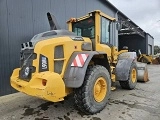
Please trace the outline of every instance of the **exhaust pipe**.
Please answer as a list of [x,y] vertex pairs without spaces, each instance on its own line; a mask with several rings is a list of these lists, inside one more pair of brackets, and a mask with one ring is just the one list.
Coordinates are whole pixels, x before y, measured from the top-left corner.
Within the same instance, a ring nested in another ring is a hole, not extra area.
[[56,17],[48,12],[47,15],[48,21],[50,26],[50,30],[60,30],[61,29],[56,19]]
[[138,51],[139,55],[141,55],[142,54],[140,48]]

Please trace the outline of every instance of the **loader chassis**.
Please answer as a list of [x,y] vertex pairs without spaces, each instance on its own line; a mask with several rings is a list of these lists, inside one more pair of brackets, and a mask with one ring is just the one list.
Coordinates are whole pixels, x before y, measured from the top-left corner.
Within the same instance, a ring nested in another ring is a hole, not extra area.
[[110,29],[110,25],[115,23],[115,19],[105,14],[100,11],[94,11],[87,14],[87,15],[77,19],[73,18],[68,21],[69,30],[60,30],[55,19],[51,14],[47,13],[48,18],[51,30],[34,36],[30,42],[24,43],[22,44],[21,53],[21,66],[13,71],[11,78],[11,86],[17,90],[25,93],[29,95],[38,97],[42,99],[47,100],[54,102],[58,102],[64,100],[64,97],[71,93],[74,93],[75,104],[79,110],[87,114],[94,114],[99,112],[104,109],[108,101],[111,89],[116,86],[113,86],[116,81],[119,81],[121,86],[126,89],[134,89],[136,85],[137,81],[137,74],[136,57],[134,52],[129,52],[125,50],[118,51],[116,47],[109,44],[110,36],[111,32]]

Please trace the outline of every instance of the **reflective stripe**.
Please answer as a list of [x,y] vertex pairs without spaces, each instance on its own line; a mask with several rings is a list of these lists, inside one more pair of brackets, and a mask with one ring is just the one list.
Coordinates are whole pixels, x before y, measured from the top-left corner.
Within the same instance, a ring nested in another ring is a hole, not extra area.
[[87,59],[89,55],[87,54],[77,54],[71,65],[71,66],[76,67],[83,67],[85,63],[85,62]]

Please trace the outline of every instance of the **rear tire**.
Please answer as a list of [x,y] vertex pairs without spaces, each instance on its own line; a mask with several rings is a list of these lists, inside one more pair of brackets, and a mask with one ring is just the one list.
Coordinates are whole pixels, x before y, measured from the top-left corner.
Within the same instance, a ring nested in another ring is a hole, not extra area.
[[127,81],[119,81],[120,84],[123,89],[127,89],[131,90],[134,89],[137,83],[137,75],[138,75],[137,71],[137,67],[135,63],[133,62],[130,68],[129,75],[128,79],[129,78]]
[[86,114],[94,114],[99,112],[104,109],[108,101],[109,96],[111,87],[111,83],[110,76],[108,71],[105,67],[98,65],[94,66],[89,66],[87,70],[83,84],[81,87],[74,90],[74,94],[75,104],[78,109],[82,112]]

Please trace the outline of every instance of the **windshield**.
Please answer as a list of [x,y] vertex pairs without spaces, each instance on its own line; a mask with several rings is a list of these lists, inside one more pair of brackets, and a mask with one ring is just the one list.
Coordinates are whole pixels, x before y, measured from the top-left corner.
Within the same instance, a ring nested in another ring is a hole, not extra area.
[[73,31],[77,36],[88,37],[92,39],[95,38],[95,23],[94,18],[90,17],[91,18],[88,18],[84,20],[79,21],[75,23],[73,23]]

